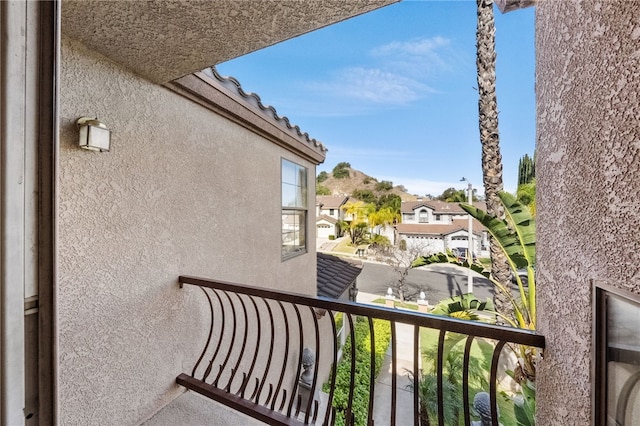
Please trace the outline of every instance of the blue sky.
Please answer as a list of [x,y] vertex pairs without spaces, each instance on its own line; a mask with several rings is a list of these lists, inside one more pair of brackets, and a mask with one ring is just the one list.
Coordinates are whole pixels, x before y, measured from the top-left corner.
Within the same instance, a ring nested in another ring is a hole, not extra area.
[[[258,94],[265,105],[270,105],[312,137],[324,143],[329,149],[326,160],[316,171],[331,171],[337,163],[347,161],[354,168],[378,179],[404,185],[410,193],[439,195],[447,187],[465,188],[466,184],[459,179],[466,176],[476,188],[482,186],[481,155],[478,126],[475,53],[476,9],[475,1],[404,1],[298,37],[218,65],[219,74],[236,77],[245,91]],[[535,143],[534,44],[534,7],[502,15],[496,8],[497,92],[499,113],[499,125],[505,190],[516,191],[518,161],[525,154],[533,155]]]

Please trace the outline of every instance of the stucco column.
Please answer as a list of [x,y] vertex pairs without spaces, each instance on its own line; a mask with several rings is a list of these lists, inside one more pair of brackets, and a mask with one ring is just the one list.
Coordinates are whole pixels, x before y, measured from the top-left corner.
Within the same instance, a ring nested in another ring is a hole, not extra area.
[[537,175],[538,236],[537,240],[538,328],[547,340],[545,356],[539,368],[537,392],[538,425],[587,425],[591,422],[592,351],[592,325],[591,280],[599,280],[640,294],[640,213],[637,187],[639,182],[640,144],[639,102],[640,88],[640,3],[620,0],[596,1],[549,1],[538,1],[536,9]]

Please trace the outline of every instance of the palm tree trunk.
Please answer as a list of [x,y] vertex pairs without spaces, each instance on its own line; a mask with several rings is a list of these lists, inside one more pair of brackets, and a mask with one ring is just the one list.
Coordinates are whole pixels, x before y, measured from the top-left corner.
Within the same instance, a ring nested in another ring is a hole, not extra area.
[[[497,98],[496,97],[496,76],[495,25],[493,11],[493,0],[477,0],[477,73],[479,97],[479,121],[480,139],[482,147],[482,167],[487,209],[488,213],[498,218],[504,218],[504,209],[497,193],[503,190],[502,165],[499,143]],[[492,263],[491,273],[496,280],[509,288],[510,275],[510,269],[505,256],[499,246],[491,238],[490,243],[490,251]],[[495,292],[495,304],[498,311],[513,318],[513,310],[506,296],[499,291]]]

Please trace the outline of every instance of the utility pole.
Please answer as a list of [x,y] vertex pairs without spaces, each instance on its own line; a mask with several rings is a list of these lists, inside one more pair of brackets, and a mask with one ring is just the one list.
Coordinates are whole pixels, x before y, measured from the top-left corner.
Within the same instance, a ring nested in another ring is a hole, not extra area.
[[[470,266],[473,259],[473,245],[472,216],[468,213],[468,237],[467,260],[469,264],[467,281],[468,281],[467,289],[467,293],[473,293],[473,281],[472,270]],[[468,204],[473,206],[472,193],[472,185],[467,179],[463,177],[460,181],[466,181],[468,184],[467,192],[468,190]]]

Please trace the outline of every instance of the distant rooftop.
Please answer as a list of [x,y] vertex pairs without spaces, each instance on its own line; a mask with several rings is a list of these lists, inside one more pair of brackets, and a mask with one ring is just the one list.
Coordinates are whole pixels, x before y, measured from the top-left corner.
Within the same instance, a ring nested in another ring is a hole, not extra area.
[[338,257],[322,253],[317,253],[317,296],[339,299],[344,293],[355,281],[361,272],[363,266],[361,262],[356,263],[345,260]]

